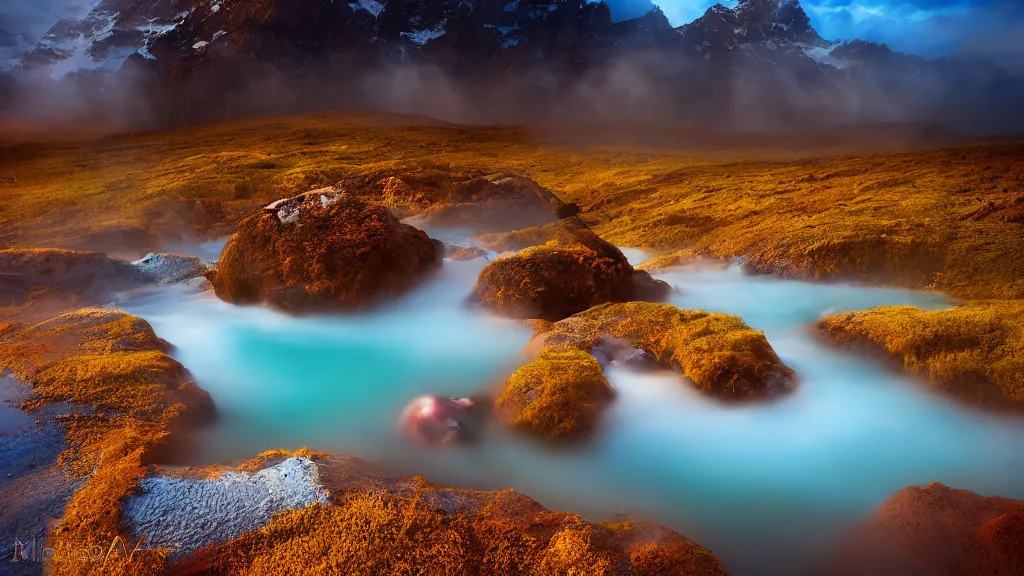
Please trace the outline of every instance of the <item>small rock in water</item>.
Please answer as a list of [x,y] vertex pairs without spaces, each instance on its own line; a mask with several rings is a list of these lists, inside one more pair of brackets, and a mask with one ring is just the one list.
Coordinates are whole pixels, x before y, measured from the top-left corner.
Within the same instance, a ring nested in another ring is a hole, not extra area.
[[591,353],[604,368],[613,365],[645,370],[658,368],[657,360],[650,352],[632,347],[626,340],[603,335],[592,349]]
[[474,441],[478,436],[483,423],[483,405],[467,398],[448,398],[430,395],[415,398],[403,411],[399,424],[403,433],[411,439],[422,444],[433,445],[459,444]]
[[461,246],[444,242],[445,257],[451,260],[460,261],[466,261],[487,256],[488,253],[479,248],[471,246]]

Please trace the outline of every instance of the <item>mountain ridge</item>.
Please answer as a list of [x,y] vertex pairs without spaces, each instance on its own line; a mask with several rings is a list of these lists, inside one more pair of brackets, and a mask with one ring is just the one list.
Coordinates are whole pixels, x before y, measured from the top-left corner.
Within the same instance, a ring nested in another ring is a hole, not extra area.
[[[419,112],[415,98],[395,102],[397,92],[427,91],[422,101],[432,104],[443,90],[460,100],[439,107],[471,109],[465,102],[491,98],[499,121],[542,113],[546,119],[572,114],[645,115],[644,121],[780,126],[850,121],[936,120],[991,130],[1024,84],[1018,77],[988,112],[979,111],[983,102],[993,102],[991,87],[978,74],[985,66],[952,58],[929,60],[892,51],[885,45],[858,40],[839,44],[820,37],[798,0],[741,0],[733,9],[717,3],[692,22],[674,28],[657,6],[642,17],[615,22],[606,3],[581,0],[357,0],[352,2],[328,0],[101,0],[83,20],[58,22],[9,74],[42,82],[85,82],[101,95],[114,82],[127,83],[164,124],[186,124],[269,112],[328,107],[381,107],[402,112]],[[264,91],[271,78],[280,86],[263,106],[241,97],[246,91]],[[454,120],[476,121],[490,117],[479,110]]]

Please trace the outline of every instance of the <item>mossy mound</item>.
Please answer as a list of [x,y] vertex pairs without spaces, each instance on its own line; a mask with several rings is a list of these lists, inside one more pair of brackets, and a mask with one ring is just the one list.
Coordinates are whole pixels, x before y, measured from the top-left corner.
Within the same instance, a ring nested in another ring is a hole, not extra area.
[[331,502],[275,515],[268,526],[226,543],[212,545],[174,563],[175,574],[285,574],[302,565],[302,574],[359,574],[387,576],[409,574],[412,567],[430,567],[417,573],[468,576],[569,576],[723,576],[727,573],[714,555],[681,535],[647,521],[628,519],[613,523],[589,522],[574,514],[548,510],[528,497],[509,490],[483,492],[431,485],[421,479],[401,480],[374,475],[359,463],[343,457],[334,457],[319,463],[321,478],[334,496]]
[[950,310],[926,311],[911,307],[886,307],[829,316],[817,324],[823,336],[840,345],[863,346],[879,350],[900,360],[906,372],[924,376],[940,391],[975,405],[997,408],[1024,409],[1024,301],[977,301]]
[[452,183],[446,198],[433,204],[414,216],[415,223],[427,227],[468,227],[480,234],[536,226],[574,215],[580,210],[577,206],[563,202],[554,194],[531,179],[512,173],[504,173],[483,178],[473,178],[467,181]]
[[494,403],[497,410],[511,427],[536,437],[556,441],[579,439],[592,433],[597,425],[599,414],[613,399],[614,391],[604,375],[600,365],[589,353],[570,347],[546,347],[532,360],[518,369],[509,379],[502,393]]
[[533,349],[549,346],[566,346],[589,351],[605,336],[624,339],[633,347],[651,353],[660,364],[680,371],[696,385],[702,393],[725,400],[746,400],[775,396],[790,390],[795,384],[795,373],[782,363],[762,332],[751,329],[739,317],[691,310],[681,310],[669,305],[637,302],[598,306],[556,323],[538,333],[531,345]]
[[647,272],[635,271],[621,251],[595,234],[576,218],[570,218],[545,228],[553,238],[543,245],[533,246],[494,260],[481,272],[476,287],[476,298],[483,306],[506,316],[523,319],[535,318],[549,320],[558,320],[602,303],[647,299],[658,300],[666,298],[671,290],[667,283],[653,279]]
[[271,204],[264,210],[243,220],[224,248],[216,271],[208,275],[217,295],[223,300],[238,304],[265,302],[289,312],[322,308],[354,309],[364,307],[403,293],[440,265],[443,247],[417,228],[398,222],[386,208],[370,205],[334,189],[323,189]]

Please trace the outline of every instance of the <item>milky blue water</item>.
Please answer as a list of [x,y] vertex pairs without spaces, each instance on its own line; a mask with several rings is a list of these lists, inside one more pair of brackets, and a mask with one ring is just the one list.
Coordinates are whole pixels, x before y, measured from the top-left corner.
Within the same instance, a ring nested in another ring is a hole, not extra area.
[[801,377],[798,391],[784,400],[759,406],[727,407],[700,396],[675,374],[638,374],[615,369],[608,376],[620,393],[591,446],[554,451],[496,429],[474,448],[434,451],[408,445],[398,434],[394,422],[406,402],[418,394],[466,395],[491,387],[522,362],[521,351],[531,334],[513,322],[492,318],[465,307],[464,300],[484,260],[446,263],[442,273],[422,290],[371,315],[292,318],[261,308],[239,308],[178,288],[140,294],[124,303],[126,308],[150,321],[216,402],[222,414],[221,423],[204,433],[203,461],[246,458],[270,447],[310,448],[364,457],[393,474],[423,475],[436,482],[481,488],[516,488],[551,508],[572,510],[599,520],[625,510],[655,519],[710,547],[735,575],[793,574],[894,492],[906,486],[937,481],[989,495],[1024,498],[1024,422],[978,413],[929,394],[924,386],[877,363],[821,345],[808,326],[825,313],[907,303],[931,309],[951,306],[942,296],[920,292],[806,283],[743,275],[737,268],[681,271],[659,276],[680,290],[671,301],[677,306],[738,314],[765,334],[780,356]]

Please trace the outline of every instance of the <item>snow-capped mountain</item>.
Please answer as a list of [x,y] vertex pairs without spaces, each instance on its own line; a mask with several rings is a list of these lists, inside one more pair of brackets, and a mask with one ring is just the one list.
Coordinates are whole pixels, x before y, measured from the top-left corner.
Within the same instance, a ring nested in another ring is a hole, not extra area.
[[[684,121],[727,117],[738,122],[798,123],[846,115],[850,121],[900,119],[911,112],[933,120],[953,105],[935,94],[953,85],[958,93],[956,107],[971,101],[970,92],[988,90],[974,67],[949,59],[933,61],[900,54],[868,41],[834,44],[820,37],[798,0],[739,0],[735,8],[715,4],[694,22],[675,28],[658,8],[637,19],[615,22],[606,4],[581,0],[100,0],[85,18],[57,22],[32,49],[0,66],[13,76],[26,75],[56,79],[74,75],[124,77],[142,86],[157,109],[176,123],[232,117],[254,111],[231,98],[273,80],[277,96],[287,91],[319,94],[319,102],[387,105],[397,86],[408,93],[407,77],[380,82],[381,70],[422,66],[440,75],[429,81],[418,76],[418,90],[441,88],[464,93],[466,86],[501,85],[508,101],[528,99],[527,109],[542,107],[557,99],[565,104],[552,114],[578,110],[582,98],[585,105],[614,111],[628,105],[648,114],[647,122],[669,113]],[[12,44],[11,35],[0,33],[0,46]],[[495,97],[493,92],[471,92],[476,99]],[[963,84],[964,78],[975,78],[977,86]],[[290,106],[302,109],[292,97]]]
[[[706,60],[715,54],[741,50],[797,51],[830,46],[811,28],[809,19],[796,0],[742,0],[734,10],[718,4],[693,23],[674,29],[659,8],[637,19],[614,23],[606,4],[574,0],[358,0],[351,2],[328,0],[103,0],[82,20],[57,22],[36,46],[6,67],[49,68],[55,78],[80,69],[118,69],[133,55],[156,61],[154,46],[166,58],[189,59],[219,43],[248,48],[259,59],[302,55],[306,57],[354,49],[376,49],[375,57],[412,59],[449,50],[460,51],[460,57],[476,60],[491,58],[506,50],[529,53],[533,58],[556,57],[565,51],[622,47],[674,46],[695,51]],[[0,46],[15,46],[14,35],[0,30]]]

